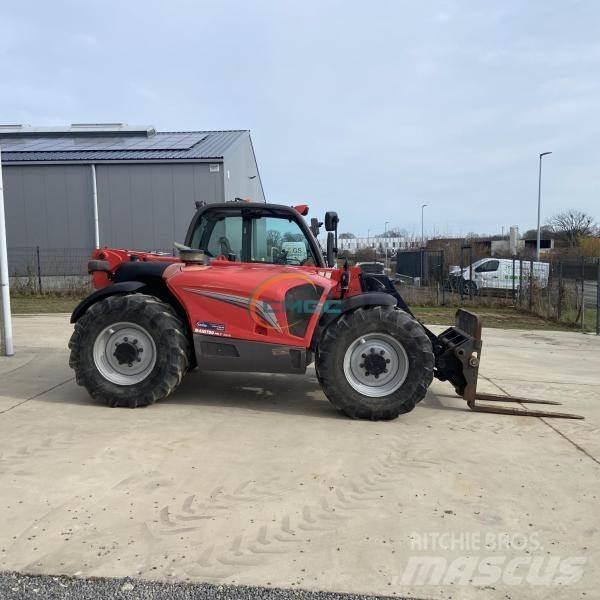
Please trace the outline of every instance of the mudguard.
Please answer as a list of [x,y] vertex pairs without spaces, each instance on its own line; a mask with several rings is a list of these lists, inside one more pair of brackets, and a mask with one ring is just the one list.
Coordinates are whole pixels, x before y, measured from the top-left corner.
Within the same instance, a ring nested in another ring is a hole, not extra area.
[[146,286],[146,283],[135,281],[127,281],[123,282],[115,283],[97,290],[81,301],[73,311],[70,322],[75,323],[85,313],[87,309],[95,303],[111,295],[131,293],[137,291]]
[[315,350],[324,330],[343,314],[361,307],[370,306],[397,306],[397,300],[390,294],[383,292],[368,292],[346,298],[335,305],[335,309],[321,315],[318,325],[313,334],[310,348]]

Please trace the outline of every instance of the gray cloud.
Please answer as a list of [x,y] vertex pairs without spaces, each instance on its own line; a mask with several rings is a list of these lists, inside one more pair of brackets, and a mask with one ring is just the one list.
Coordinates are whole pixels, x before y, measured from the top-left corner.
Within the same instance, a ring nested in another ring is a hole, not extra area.
[[538,152],[553,150],[545,165],[544,212],[547,216],[571,205],[599,216],[600,62],[600,7],[594,2],[541,1],[492,3],[459,1],[435,2],[273,2],[105,1],[100,3],[60,2],[3,3],[0,15],[0,121],[41,125],[93,121],[150,123],[161,129],[251,128],[268,198],[282,203],[309,202],[316,213],[335,208],[341,215],[343,229],[359,232],[383,230],[383,223],[418,231],[421,203],[427,203],[427,229],[441,233],[494,232],[513,223],[527,229],[535,224]]

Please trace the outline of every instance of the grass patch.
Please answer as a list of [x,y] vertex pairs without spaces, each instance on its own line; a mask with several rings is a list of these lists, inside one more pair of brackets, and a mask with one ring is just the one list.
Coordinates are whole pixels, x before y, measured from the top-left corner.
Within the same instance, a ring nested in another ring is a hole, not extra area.
[[[518,309],[506,307],[469,307],[468,309],[482,316],[484,327],[510,329],[560,330],[565,331],[573,331],[579,328],[575,325],[568,323],[559,323]],[[428,307],[411,306],[411,311],[426,325],[454,325],[454,316],[458,307]],[[590,314],[587,330],[591,330],[595,325],[595,311],[593,321]]]
[[11,313],[16,314],[58,313],[71,313],[83,297],[71,295],[59,295],[49,294],[47,295],[17,295],[11,296]]

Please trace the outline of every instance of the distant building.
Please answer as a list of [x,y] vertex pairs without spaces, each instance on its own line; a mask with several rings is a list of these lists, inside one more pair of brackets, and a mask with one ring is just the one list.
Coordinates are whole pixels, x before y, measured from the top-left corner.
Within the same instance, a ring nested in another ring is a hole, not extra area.
[[209,203],[233,200],[238,197],[261,201],[265,198],[249,130],[219,131],[158,132],[152,127],[135,127],[118,124],[92,124],[54,127],[0,126],[0,131],[9,254],[9,265],[11,261],[11,248],[24,247],[91,249],[95,244],[94,207],[96,198],[100,246],[170,250],[174,241],[183,241],[197,200]]
[[372,248],[380,252],[385,252],[386,248],[391,255],[399,250],[415,247],[418,247],[419,244],[404,237],[397,236],[393,237],[378,237],[370,236],[372,237],[338,238],[338,249],[353,252],[361,249]]
[[[461,247],[470,246],[477,249],[478,254],[489,256],[510,256],[510,243],[508,239],[493,239],[490,237],[479,237],[475,238],[436,238],[427,240],[426,248],[429,250],[443,250],[453,253],[460,252]],[[517,255],[522,255],[535,253],[537,246],[537,240],[528,240],[520,239],[516,241]],[[554,240],[546,238],[541,239],[540,250],[541,254],[551,252],[554,248]]]

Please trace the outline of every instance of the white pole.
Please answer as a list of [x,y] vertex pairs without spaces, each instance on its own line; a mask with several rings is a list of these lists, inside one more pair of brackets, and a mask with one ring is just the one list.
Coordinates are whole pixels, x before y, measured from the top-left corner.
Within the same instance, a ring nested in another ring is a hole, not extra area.
[[536,251],[536,259],[539,263],[540,259],[541,245],[541,195],[542,173],[542,158],[547,155],[552,154],[552,152],[546,152],[539,154],[539,167],[538,190],[538,195],[537,218],[537,228]]
[[2,175],[1,152],[0,150],[0,272],[1,294],[3,327],[4,331],[4,352],[6,356],[13,356],[14,352],[11,315],[10,300],[9,278],[7,252],[6,235],[6,228],[4,206],[4,199]]
[[91,164],[92,178],[93,207],[94,226],[95,246],[96,250],[100,247],[99,228],[98,205],[97,187],[96,172],[95,164]]

